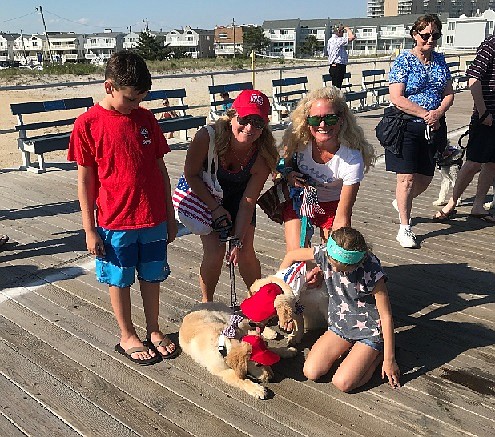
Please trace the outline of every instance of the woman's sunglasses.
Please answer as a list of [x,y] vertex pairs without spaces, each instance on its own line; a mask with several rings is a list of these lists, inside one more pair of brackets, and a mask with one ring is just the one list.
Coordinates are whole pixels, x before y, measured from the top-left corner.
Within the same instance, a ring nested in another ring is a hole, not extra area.
[[428,41],[430,37],[435,41],[439,39],[443,35],[439,32],[433,33],[424,33],[422,34],[418,32],[418,34],[422,39],[424,42]]
[[257,129],[261,129],[265,128],[266,124],[264,120],[261,117],[249,115],[244,117],[237,116],[237,120],[240,125],[245,126],[249,124],[255,128]]
[[307,117],[307,122],[309,126],[311,126],[315,127],[320,125],[322,120],[326,126],[332,126],[336,125],[340,118],[340,116],[336,114],[325,114],[327,115],[320,116],[316,115]]

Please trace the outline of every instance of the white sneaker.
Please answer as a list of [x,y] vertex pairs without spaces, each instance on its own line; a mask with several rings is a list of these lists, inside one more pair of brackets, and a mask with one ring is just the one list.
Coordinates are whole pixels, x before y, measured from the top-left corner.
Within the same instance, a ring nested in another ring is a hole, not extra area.
[[398,233],[396,239],[400,244],[402,247],[407,248],[417,248],[418,246],[415,235],[411,229],[404,228],[404,229],[400,228]]

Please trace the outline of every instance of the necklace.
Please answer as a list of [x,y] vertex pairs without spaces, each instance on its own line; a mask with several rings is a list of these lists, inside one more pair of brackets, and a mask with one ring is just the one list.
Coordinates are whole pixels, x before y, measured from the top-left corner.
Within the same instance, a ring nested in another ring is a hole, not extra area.
[[254,145],[251,145],[243,160],[240,159],[236,153],[234,149],[231,144],[231,149],[232,153],[238,162],[240,166],[241,171],[244,170],[245,161],[247,156],[248,160],[251,156],[251,152]]
[[430,63],[431,58],[431,54],[430,53],[430,57],[428,57],[422,53],[415,50],[415,48],[413,48],[412,51],[413,54],[423,65],[428,66]]

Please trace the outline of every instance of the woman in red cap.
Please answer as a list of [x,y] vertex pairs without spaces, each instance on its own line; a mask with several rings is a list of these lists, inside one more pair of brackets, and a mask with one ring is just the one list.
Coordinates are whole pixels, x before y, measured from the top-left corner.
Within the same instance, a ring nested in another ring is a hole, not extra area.
[[[270,105],[266,95],[256,90],[243,90],[235,100],[229,110],[212,125],[206,126],[199,130],[188,149],[185,162],[184,175],[193,192],[211,209],[214,229],[218,231],[201,237],[203,248],[203,257],[200,269],[200,282],[203,302],[212,301],[215,288],[218,282],[225,252],[225,234],[232,223],[231,235],[237,238],[231,252],[227,254],[227,261],[239,265],[240,273],[247,287],[261,277],[261,269],[253,245],[256,220],[255,210],[256,202],[269,175],[275,168],[279,156],[271,130],[268,124]],[[214,142],[220,164],[217,170],[217,178],[223,190],[223,199],[221,203],[210,193],[201,176],[207,157],[210,141]]]

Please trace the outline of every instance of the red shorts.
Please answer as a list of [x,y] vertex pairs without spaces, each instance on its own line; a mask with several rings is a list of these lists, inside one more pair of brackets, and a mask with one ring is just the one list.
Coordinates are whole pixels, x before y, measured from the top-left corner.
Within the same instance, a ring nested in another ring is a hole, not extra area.
[[[326,212],[320,214],[316,213],[315,217],[311,219],[311,223],[316,226],[323,229],[331,229],[334,221],[337,208],[339,202],[337,199],[336,201],[324,202],[319,202],[320,207]],[[297,219],[298,217],[295,210],[293,209],[293,205],[292,201],[288,201],[284,203],[283,218],[284,222],[294,219]]]

